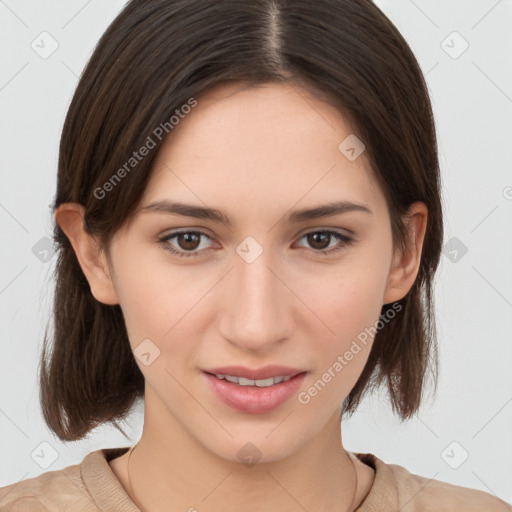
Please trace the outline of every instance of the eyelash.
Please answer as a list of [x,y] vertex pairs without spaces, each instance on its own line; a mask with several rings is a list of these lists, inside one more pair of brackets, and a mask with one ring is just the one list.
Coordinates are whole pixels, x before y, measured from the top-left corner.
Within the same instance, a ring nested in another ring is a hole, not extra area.
[[[327,250],[317,250],[311,249],[312,253],[321,254],[327,256],[344,249],[355,241],[352,238],[339,232],[325,229],[326,230],[321,230],[313,231],[303,234],[299,240],[309,235],[322,233],[323,234],[328,234],[344,243]],[[198,230],[182,231],[173,232],[160,238],[159,237],[159,242],[163,245],[164,249],[177,256],[182,257],[198,256],[202,253],[200,251],[192,252],[177,251],[170,246],[168,242],[172,239],[181,234],[195,234],[204,236],[209,239],[212,239],[209,235],[202,231]]]

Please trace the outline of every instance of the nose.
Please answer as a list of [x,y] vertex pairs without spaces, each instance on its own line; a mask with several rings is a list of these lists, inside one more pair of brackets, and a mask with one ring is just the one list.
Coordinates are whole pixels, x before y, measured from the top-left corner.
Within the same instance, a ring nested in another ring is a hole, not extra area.
[[270,252],[264,250],[256,260],[250,263],[236,256],[233,270],[229,274],[227,284],[229,291],[225,292],[220,322],[221,335],[229,342],[247,351],[258,351],[263,352],[291,337],[294,327],[294,312],[297,300],[294,296],[291,284],[287,283],[284,271],[279,271]]

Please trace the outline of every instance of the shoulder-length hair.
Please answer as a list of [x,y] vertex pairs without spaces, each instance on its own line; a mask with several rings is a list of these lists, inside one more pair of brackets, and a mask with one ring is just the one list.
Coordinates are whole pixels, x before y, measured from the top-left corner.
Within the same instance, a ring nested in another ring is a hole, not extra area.
[[[133,215],[150,177],[153,163],[163,139],[172,136],[172,119],[183,107],[217,84],[236,81],[249,86],[266,83],[287,83],[300,86],[340,109],[364,144],[373,171],[385,195],[390,214],[394,247],[406,248],[408,243],[402,219],[412,201],[424,201],[429,212],[419,272],[411,289],[402,300],[382,306],[382,316],[400,303],[399,314],[377,331],[369,357],[361,375],[344,402],[344,414],[351,416],[365,394],[385,383],[393,410],[403,421],[418,411],[429,372],[437,386],[438,361],[432,289],[434,274],[439,261],[443,235],[439,169],[434,119],[425,79],[409,46],[391,21],[369,0],[130,0],[102,35],[82,74],[68,110],[61,137],[54,211],[61,203],[75,202],[85,206],[84,226],[107,251],[113,234]],[[103,305],[94,298],[68,239],[56,223],[53,234],[57,250],[52,335],[46,327],[40,365],[40,398],[45,421],[62,441],[79,440],[99,424],[125,419],[136,400],[144,397],[144,379],[133,357],[120,305]],[[149,136],[157,145],[128,172],[126,165],[137,150],[148,143]]]

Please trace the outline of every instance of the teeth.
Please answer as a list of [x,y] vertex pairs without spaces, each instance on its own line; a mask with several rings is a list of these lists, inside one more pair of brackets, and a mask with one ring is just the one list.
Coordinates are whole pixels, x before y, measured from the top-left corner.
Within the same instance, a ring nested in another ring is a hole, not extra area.
[[247,386],[268,387],[273,385],[290,380],[291,376],[282,376],[272,377],[265,379],[254,380],[241,377],[233,376],[228,375],[216,374],[217,379],[224,379],[230,382],[235,383],[241,386]]

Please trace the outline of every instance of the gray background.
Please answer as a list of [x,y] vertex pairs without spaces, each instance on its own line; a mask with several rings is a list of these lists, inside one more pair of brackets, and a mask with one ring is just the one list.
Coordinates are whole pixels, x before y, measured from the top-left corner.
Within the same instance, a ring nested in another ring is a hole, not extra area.
[[[512,40],[509,29],[512,24],[512,2],[508,0],[455,1],[383,0],[376,2],[405,36],[427,77],[438,131],[445,214],[445,248],[437,278],[436,293],[440,354],[440,381],[436,400],[426,400],[417,418],[402,424],[394,418],[383,393],[366,400],[354,417],[344,423],[343,436],[347,450],[375,453],[386,462],[403,465],[413,473],[487,491],[511,502],[512,419],[511,346],[512,318],[512,175],[511,171],[512,111]],[[0,222],[2,233],[0,272],[1,344],[0,379],[0,486],[80,462],[88,452],[104,447],[127,446],[135,443],[142,430],[143,409],[137,407],[125,429],[132,439],[128,441],[115,428],[97,428],[87,440],[66,444],[58,441],[43,423],[38,400],[37,369],[44,327],[49,317],[52,297],[51,279],[55,258],[47,241],[51,236],[50,204],[54,195],[59,139],[64,117],[79,76],[99,37],[121,8],[123,1],[0,1],[0,141]],[[59,46],[48,56],[53,44]]]

